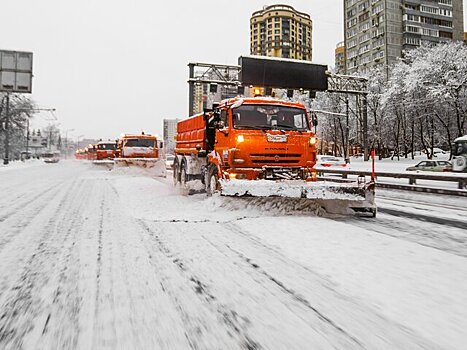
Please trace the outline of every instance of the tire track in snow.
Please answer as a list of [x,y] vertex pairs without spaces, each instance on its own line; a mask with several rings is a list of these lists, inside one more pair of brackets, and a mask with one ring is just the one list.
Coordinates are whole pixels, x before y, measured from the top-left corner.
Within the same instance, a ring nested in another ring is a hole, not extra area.
[[[190,251],[195,251],[204,245],[198,240],[209,238],[206,242],[227,258],[220,261],[212,261],[208,276],[213,276],[212,269],[229,263],[238,266],[234,271],[250,276],[253,281],[269,292],[279,290],[292,301],[284,304],[298,316],[321,333],[325,338],[330,340],[329,346],[335,346],[339,339],[347,345],[339,344],[340,348],[357,348],[384,349],[390,347],[403,347],[409,344],[414,349],[436,347],[410,329],[387,318],[358,298],[343,295],[336,291],[334,285],[327,280],[276,252],[269,249],[260,242],[253,240],[234,223],[207,228],[206,224],[189,225],[177,224],[177,228],[168,230],[167,224],[158,229],[161,239],[165,238],[170,245],[183,243],[193,248]],[[193,257],[183,256],[176,259],[189,270],[197,260],[194,252]],[[177,241],[173,236],[176,231],[182,239]],[[229,279],[235,280],[236,276],[230,272]],[[210,283],[211,288],[217,289],[219,285]],[[208,253],[203,247],[203,257]],[[354,319],[358,319],[362,324],[356,324]],[[269,303],[267,308],[274,308]],[[202,286],[210,284],[203,282]],[[237,305],[242,304],[238,300]],[[278,299],[284,301],[283,297]]]
[[[461,228],[448,227],[438,224],[432,224],[429,230],[424,227],[420,227],[420,221],[415,218],[405,218],[401,221],[392,213],[385,214],[384,211],[375,219],[368,220],[351,218],[345,220],[345,223],[372,231],[384,235],[403,240],[420,245],[463,257],[467,257],[467,236]],[[339,222],[343,222],[343,219],[332,219]]]
[[[171,259],[172,261],[193,285],[197,294],[206,300],[211,308],[220,315],[224,322],[230,329],[234,329],[237,334],[244,339],[246,348],[258,349],[264,346],[259,340],[252,340],[250,333],[254,331],[249,329],[252,322],[247,315],[240,316],[242,312],[229,307],[227,303],[223,302],[221,297],[211,291],[216,286],[211,283],[203,282],[201,277],[199,276],[190,268],[193,264],[194,258],[190,259],[191,263],[185,260],[189,258],[183,256],[179,253],[176,253],[167,247],[168,242],[163,240],[165,230],[159,228],[160,234],[152,233],[152,236],[163,253]],[[274,295],[274,303],[282,303],[286,309],[290,307],[290,299],[297,303],[294,308],[299,308],[303,314],[303,303],[310,309],[314,309],[306,300],[284,286],[281,282],[266,275],[266,278],[257,279],[253,279],[257,286],[251,285],[253,289],[258,288]],[[336,342],[349,349],[354,348],[363,348],[358,340],[334,324],[317,310],[313,310],[321,321],[321,325],[317,328],[323,328],[321,331],[322,335],[335,333],[331,338]],[[215,248],[218,251],[227,258],[223,261],[216,261],[211,264],[215,266],[235,265],[236,274],[229,274],[229,278],[240,281],[244,280],[246,275],[249,279],[253,273],[249,269],[253,266],[243,258],[237,255],[236,259],[233,259],[233,254],[225,254],[225,250],[221,249],[211,242],[206,242]],[[312,317],[294,314],[287,317],[300,318],[305,324],[316,323],[316,317]],[[274,289],[284,292],[288,295],[287,302],[280,298],[275,297]],[[190,226],[190,233],[187,232],[187,241],[193,233],[199,233]],[[337,329],[337,333],[342,334],[341,337],[324,324],[328,324],[333,328]],[[143,221],[142,225],[146,227],[149,233],[151,230]],[[193,247],[194,251],[198,247],[194,245]],[[250,289],[246,284],[244,287]],[[189,243],[194,243],[191,239]],[[327,342],[322,339],[321,342]],[[237,304],[242,302],[238,301]]]
[[[68,210],[80,188],[74,180],[58,203],[55,215],[50,217],[41,228],[41,234],[38,241],[38,245],[22,267],[20,276],[9,290],[0,299],[0,304],[2,312],[0,316],[0,347],[22,348],[25,338],[33,331],[38,331],[38,324],[41,325],[39,333],[45,333],[46,327],[50,320],[44,308],[44,296],[40,292],[53,282],[54,271],[63,253],[63,246],[67,241],[71,233],[70,229],[63,231],[62,225],[67,226],[70,222],[68,218]],[[39,320],[42,316],[43,321]]]
[[[115,308],[112,266],[112,252],[113,246],[112,241],[104,241],[104,227],[105,205],[105,195],[103,191],[99,209],[98,237],[96,279],[95,290],[96,288],[94,315],[93,339],[92,344],[95,349],[109,348],[113,349],[116,348],[116,341],[117,337],[115,323]],[[108,307],[112,312],[109,326],[103,324],[102,319],[105,316],[104,307]],[[104,281],[108,281],[109,287],[106,294],[102,293]],[[99,188],[107,187],[104,182]],[[104,266],[104,258],[107,258],[106,263]],[[106,331],[110,329],[110,336]]]
[[[36,196],[34,201],[15,212],[11,212],[5,216],[3,221],[0,221],[0,227],[2,234],[0,237],[0,256],[3,250],[7,247],[9,243],[19,238],[21,232],[31,225],[35,217],[40,216],[42,212],[48,209],[48,206],[43,204],[55,198],[61,191],[59,186],[53,186],[56,190],[51,191],[45,196]],[[43,199],[39,203],[38,199]],[[61,185],[63,185],[62,181]]]
[[[263,347],[254,340],[247,330],[249,319],[241,316],[236,312],[219,303],[216,297],[210,292],[208,287],[189,271],[180,259],[176,259],[159,238],[159,236],[150,229],[143,220],[137,219],[138,223],[149,236],[141,238],[146,241],[146,246],[150,259],[160,268],[162,264],[156,262],[155,252],[152,248],[156,248],[159,252],[157,260],[162,259],[171,273],[161,275],[161,287],[170,297],[175,305],[186,328],[185,334],[191,349],[217,349],[219,345],[223,348],[234,348],[252,350],[259,350]],[[186,301],[192,300],[193,296],[197,297],[200,303],[196,308],[196,315],[189,313]],[[183,285],[176,288],[172,285],[175,278],[171,275],[175,272],[182,277]],[[223,327],[213,331],[212,329],[220,325],[206,323],[207,319],[213,318],[222,321]],[[188,299],[183,300],[183,295],[180,288],[190,291]],[[147,238],[154,244],[148,244]],[[206,317],[206,312],[212,316]],[[203,318],[199,317],[204,314]],[[218,346],[214,346],[217,342]]]
[[[55,183],[50,186],[36,194],[31,198],[27,196],[28,194],[24,192],[21,196],[14,198],[10,198],[9,203],[14,203],[14,206],[8,206],[9,211],[0,216],[0,223],[1,223],[8,219],[12,216],[16,214],[22,214],[23,210],[27,210],[30,206],[35,204],[38,200],[43,199],[42,197],[46,194],[52,190],[61,186],[61,185],[66,182],[65,180],[58,183],[59,184]],[[21,197],[26,197],[26,200],[22,201],[18,203],[18,199],[23,198]],[[48,197],[53,198],[53,195],[49,195]],[[52,192],[55,194],[57,191]]]

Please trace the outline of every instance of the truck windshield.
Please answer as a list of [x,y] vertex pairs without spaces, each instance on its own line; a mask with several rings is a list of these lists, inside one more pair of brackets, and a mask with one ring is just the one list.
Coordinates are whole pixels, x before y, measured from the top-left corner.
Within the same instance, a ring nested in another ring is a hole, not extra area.
[[309,126],[306,113],[304,109],[289,107],[278,105],[242,105],[242,106],[232,109],[233,123],[235,129],[269,129],[292,130],[306,131],[309,130]]
[[155,141],[151,139],[127,139],[125,142],[125,147],[154,147],[155,143]]
[[108,144],[98,144],[98,146],[97,146],[99,150],[115,150],[116,148],[116,144],[114,143],[110,143]]

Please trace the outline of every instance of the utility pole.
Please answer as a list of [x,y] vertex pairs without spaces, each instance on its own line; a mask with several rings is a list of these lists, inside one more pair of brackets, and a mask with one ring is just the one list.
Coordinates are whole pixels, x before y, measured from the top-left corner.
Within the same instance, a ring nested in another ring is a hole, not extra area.
[[29,140],[30,136],[29,125],[29,116],[28,116],[27,120],[27,124],[26,141],[26,158],[29,159]]
[[350,133],[349,116],[349,103],[348,94],[346,94],[346,100],[345,98],[346,108],[346,130],[345,149],[344,148],[345,156],[345,162],[348,163],[349,163],[350,154],[349,149],[349,137]]
[[5,125],[5,138],[4,143],[5,141],[5,147],[4,164],[7,165],[9,164],[9,138],[10,134],[9,127],[9,117],[10,119],[9,112],[9,94],[7,91],[6,98],[6,106]]

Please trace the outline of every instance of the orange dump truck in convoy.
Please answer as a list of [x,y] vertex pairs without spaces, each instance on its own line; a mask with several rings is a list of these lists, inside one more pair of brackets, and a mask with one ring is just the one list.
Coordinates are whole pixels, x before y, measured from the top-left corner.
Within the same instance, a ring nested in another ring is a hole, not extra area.
[[85,146],[86,159],[92,161],[96,160],[96,146],[91,144],[89,144],[86,148]]
[[111,165],[114,163],[113,159],[115,158],[116,154],[116,141],[112,141],[108,140],[109,141],[100,141],[95,145],[96,151],[96,158],[93,162],[94,164],[101,165],[101,164],[106,165]]
[[[320,206],[327,207],[327,198],[344,201],[344,207],[366,207],[371,213],[374,203],[368,190],[359,186],[326,185],[316,182],[316,173],[313,168],[316,162],[316,152],[317,138],[313,132],[311,122],[303,104],[268,98],[234,98],[223,101],[212,111],[199,114],[177,123],[177,130],[174,166],[174,183],[186,188],[190,180],[201,180],[208,195],[218,192],[222,195],[244,197],[285,197],[321,201]],[[368,211],[364,209],[355,211]]]
[[132,134],[122,134],[117,142],[116,157],[114,160],[116,166],[136,166],[146,168],[160,168],[161,175],[165,177],[165,161],[162,157],[163,143],[156,136],[143,133],[138,135]]

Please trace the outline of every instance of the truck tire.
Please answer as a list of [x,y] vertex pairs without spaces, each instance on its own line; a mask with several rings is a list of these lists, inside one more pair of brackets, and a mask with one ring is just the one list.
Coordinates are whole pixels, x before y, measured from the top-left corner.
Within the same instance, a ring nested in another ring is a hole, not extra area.
[[177,160],[175,160],[173,166],[173,182],[174,186],[177,186],[180,182],[180,175],[179,164]]
[[180,184],[182,188],[186,188],[187,178],[186,166],[185,162],[183,162],[181,163],[180,172]]
[[216,193],[219,192],[219,185],[218,170],[216,166],[215,165],[211,165],[208,169],[206,183],[205,185],[207,196],[211,196]]

